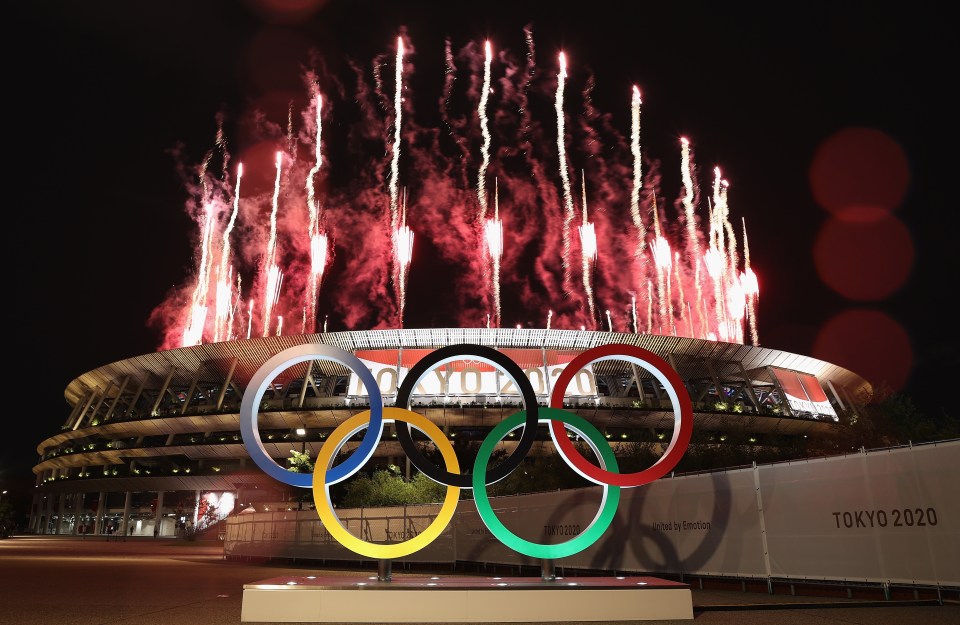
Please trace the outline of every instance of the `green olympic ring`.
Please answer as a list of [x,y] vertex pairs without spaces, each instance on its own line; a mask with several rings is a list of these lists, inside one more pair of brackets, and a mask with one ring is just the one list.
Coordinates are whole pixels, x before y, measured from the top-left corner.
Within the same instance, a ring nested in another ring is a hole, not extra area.
[[[546,559],[556,559],[575,554],[589,547],[600,538],[612,522],[620,500],[620,487],[605,484],[600,509],[595,517],[582,533],[568,541],[551,545],[535,543],[521,538],[505,527],[495,514],[486,491],[485,468],[496,445],[512,430],[522,426],[527,418],[523,410],[505,419],[492,429],[482,443],[475,460],[472,474],[475,505],[482,521],[494,536],[510,549],[530,557]],[[560,409],[539,407],[541,423],[548,423],[552,420],[564,422],[570,429],[584,437],[591,448],[600,458],[602,467],[606,470],[616,472],[618,468],[616,458],[605,437],[590,423],[577,415]]]

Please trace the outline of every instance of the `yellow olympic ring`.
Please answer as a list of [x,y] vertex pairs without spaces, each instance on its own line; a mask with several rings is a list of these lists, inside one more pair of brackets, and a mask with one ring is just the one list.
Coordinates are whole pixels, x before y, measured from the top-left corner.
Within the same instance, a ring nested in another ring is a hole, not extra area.
[[[353,416],[335,429],[319,452],[315,466],[313,480],[313,493],[316,510],[324,526],[337,541],[350,550],[364,556],[376,559],[394,559],[409,555],[425,547],[438,537],[451,521],[459,499],[460,487],[449,486],[439,513],[432,523],[421,533],[409,540],[393,544],[376,544],[359,539],[348,531],[340,522],[330,503],[329,486],[326,482],[326,474],[333,458],[349,438],[369,425],[370,411],[366,410]],[[447,471],[455,474],[459,473],[459,465],[454,449],[439,427],[422,415],[408,410],[394,407],[383,407],[383,422],[403,421],[410,424],[425,433],[437,446],[445,462]]]

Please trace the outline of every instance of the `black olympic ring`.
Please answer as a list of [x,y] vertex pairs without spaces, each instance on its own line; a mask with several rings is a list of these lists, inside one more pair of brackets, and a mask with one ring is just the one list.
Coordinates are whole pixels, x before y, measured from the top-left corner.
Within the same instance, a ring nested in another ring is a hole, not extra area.
[[[459,356],[479,356],[485,361],[498,367],[512,379],[522,395],[526,416],[521,436],[512,454],[503,462],[486,473],[485,484],[491,484],[504,478],[519,466],[532,447],[538,424],[538,406],[534,389],[521,367],[504,354],[490,347],[472,344],[457,344],[440,348],[421,359],[409,371],[397,391],[396,406],[408,410],[411,394],[423,376],[440,364],[460,360]],[[472,489],[472,479],[469,473],[453,474],[431,463],[420,451],[413,441],[409,423],[397,424],[397,438],[410,461],[418,470],[440,484]]]

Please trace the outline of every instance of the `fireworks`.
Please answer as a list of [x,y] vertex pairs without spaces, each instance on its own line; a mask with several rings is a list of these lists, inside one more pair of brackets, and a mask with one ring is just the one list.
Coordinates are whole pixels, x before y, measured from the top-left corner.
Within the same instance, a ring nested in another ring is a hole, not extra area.
[[403,221],[398,221],[398,203],[399,165],[401,146],[403,67],[404,46],[402,37],[398,37],[395,66],[394,127],[394,135],[389,185],[390,193],[390,207],[395,259],[395,276],[399,314],[399,326],[403,325],[403,317],[406,301],[406,272],[412,259],[413,234],[405,224],[406,198],[404,194]]
[[[494,218],[486,221],[484,225],[484,231],[488,252],[492,262],[492,280],[494,300],[494,313],[497,326],[500,326],[501,316],[500,291],[500,264],[503,252],[503,226],[499,216],[499,192],[498,183],[495,183],[495,209]],[[490,322],[488,313],[488,328]]]
[[412,261],[414,234],[406,222],[406,192],[404,192],[400,224],[393,234],[393,242],[395,253],[395,262],[397,267],[398,295],[401,326],[406,300],[406,275]]
[[595,308],[594,295],[591,280],[592,267],[597,258],[597,242],[594,225],[588,221],[586,187],[586,178],[584,173],[582,187],[582,223],[578,228],[581,242],[582,260],[582,272],[584,288],[587,297],[590,320],[593,321],[595,316]]
[[[640,194],[643,186],[641,141],[640,128],[640,117],[642,101],[639,88],[634,86],[632,91],[631,110],[631,151],[633,167],[633,176],[630,200],[630,209],[632,221],[637,233],[636,254],[642,263],[643,255],[646,245],[647,231],[640,208]],[[659,233],[658,219],[655,215],[654,222]]]
[[307,205],[309,215],[308,232],[310,239],[310,251],[311,265],[306,295],[307,304],[304,308],[304,332],[313,331],[317,312],[317,300],[319,287],[327,261],[328,242],[326,235],[322,233],[320,226],[320,214],[319,205],[315,196],[315,178],[322,165],[322,96],[318,93],[315,100],[316,115],[315,120],[316,129],[314,146],[315,150],[315,163],[306,179]]
[[486,171],[489,166],[491,137],[487,115],[486,111],[490,93],[492,50],[491,45],[488,40],[485,44],[485,52],[484,75],[478,111],[483,141],[481,149],[482,159],[478,174],[477,194],[480,211],[479,217],[481,222],[486,216],[488,202],[486,188]]
[[[317,331],[321,313],[324,333],[330,319],[346,327],[404,327],[409,276],[421,262],[454,261],[464,268],[465,286],[436,284],[436,292],[457,302],[454,323],[502,327],[501,306],[520,318],[547,308],[546,327],[613,329],[613,315],[624,314],[623,330],[757,343],[758,281],[751,264],[745,229],[740,237],[731,224],[730,186],[717,167],[703,204],[690,139],[680,139],[681,186],[674,202],[658,206],[659,180],[656,166],[645,167],[640,134],[641,93],[635,85],[621,106],[631,122],[624,136],[611,127],[593,128],[618,117],[598,115],[588,99],[593,82],[582,93],[585,115],[567,114],[565,98],[576,101],[565,54],[559,53],[557,72],[536,73],[532,35],[527,31],[527,52],[521,59],[499,49],[495,65],[491,41],[466,47],[458,56],[448,47],[442,106],[444,133],[422,126],[404,89],[413,49],[398,36],[395,50],[381,56],[373,68],[373,86],[358,68],[356,94],[350,94],[342,81],[321,95],[322,76],[310,75],[308,106],[300,117],[285,109],[285,125],[271,126],[276,155],[272,194],[238,168],[232,185],[227,181],[225,144],[219,129],[216,141],[224,156],[224,181],[207,174],[213,151],[205,156],[191,212],[198,225],[196,264],[193,280],[164,303],[164,348],[234,339],[246,324],[246,336]],[[324,122],[359,102],[361,129],[323,137]],[[457,113],[454,82],[466,66],[476,73],[469,84],[470,112]],[[372,155],[356,162],[352,177],[330,173],[331,154],[353,153]],[[580,219],[576,214],[569,168],[582,168]],[[548,109],[553,104],[556,125],[535,121],[533,111]],[[380,73],[393,69],[393,93]],[[414,227],[421,249],[414,260]],[[426,270],[425,281],[442,274]],[[487,187],[496,171],[494,192]],[[501,220],[501,203],[510,220]]]
[[277,237],[277,217],[279,201],[283,153],[278,151],[276,155],[276,173],[270,220],[270,235],[266,255],[266,262],[267,272],[263,296],[264,300],[263,329],[263,336],[268,336],[270,329],[270,321],[273,309],[279,299],[281,283],[281,272],[279,267],[276,263]]
[[564,95],[565,80],[567,76],[566,56],[561,52],[559,56],[559,68],[555,102],[555,108],[557,119],[557,151],[559,159],[559,171],[563,189],[564,213],[562,235],[562,247],[563,282],[564,288],[569,288],[571,281],[572,269],[570,259],[571,242],[570,237],[570,228],[575,214],[567,163],[565,140]]
[[220,262],[217,275],[214,340],[216,342],[222,339],[230,339],[232,329],[228,326],[232,320],[233,310],[232,275],[232,270],[230,266],[231,254],[231,247],[230,236],[234,228],[239,210],[240,187],[243,174],[243,166],[241,162],[238,167],[234,195],[233,209],[228,223],[223,233],[220,254]]

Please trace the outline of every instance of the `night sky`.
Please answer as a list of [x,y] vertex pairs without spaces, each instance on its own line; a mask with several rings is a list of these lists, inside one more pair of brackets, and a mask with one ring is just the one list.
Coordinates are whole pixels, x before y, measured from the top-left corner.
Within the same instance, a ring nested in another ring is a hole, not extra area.
[[[523,56],[525,25],[532,27],[541,71],[553,71],[557,51],[565,50],[579,87],[588,70],[596,76],[595,101],[621,132],[629,134],[629,88],[635,83],[643,90],[643,149],[661,160],[668,203],[678,195],[678,137],[691,136],[702,172],[719,162],[732,182],[732,219],[747,218],[753,264],[760,278],[759,344],[823,358],[900,389],[929,414],[954,409],[945,395],[958,370],[957,317],[946,298],[956,284],[956,209],[948,210],[944,150],[947,104],[941,94],[954,72],[946,71],[948,26],[936,9],[913,3],[889,10],[867,2],[805,3],[756,11],[717,3],[586,2],[580,10],[557,12],[555,3],[275,2],[303,6],[302,13],[270,10],[268,0],[241,2],[21,2],[6,24],[25,45],[8,42],[5,67],[7,194],[9,288],[7,292],[8,357],[6,433],[0,446],[0,487],[29,493],[37,443],[58,431],[69,411],[62,392],[72,379],[101,365],[156,350],[160,338],[146,320],[172,286],[185,284],[193,268],[197,228],[184,209],[188,194],[170,150],[181,145],[185,160],[197,163],[212,146],[218,113],[224,112],[230,150],[242,155],[245,138],[231,123],[256,108],[283,124],[289,93],[305,98],[299,67],[319,58],[340,71],[348,58],[367,68],[377,54],[390,54],[401,27],[416,47],[411,87],[419,118],[435,115],[442,85],[444,40],[449,36],[455,49],[486,38]],[[440,323],[421,304],[411,304],[407,328]],[[505,304],[515,322],[543,326],[542,311],[528,313]],[[429,291],[413,270],[410,292],[419,296]]]

